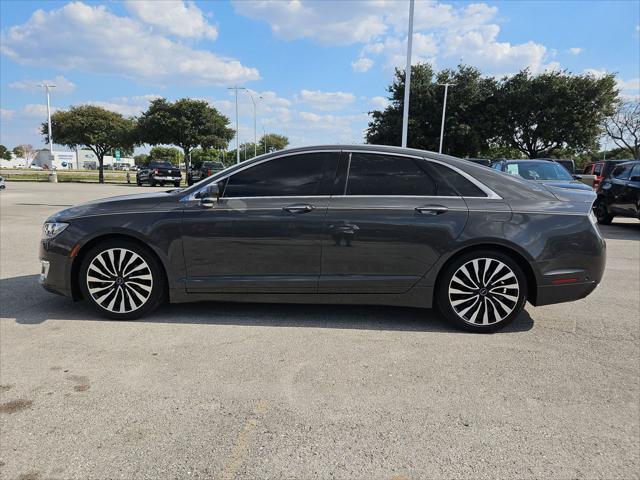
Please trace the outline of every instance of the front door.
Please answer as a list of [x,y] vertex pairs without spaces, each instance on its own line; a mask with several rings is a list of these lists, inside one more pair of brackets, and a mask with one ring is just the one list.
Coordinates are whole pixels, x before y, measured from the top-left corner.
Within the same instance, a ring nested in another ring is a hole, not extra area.
[[327,235],[323,244],[322,261],[322,273],[319,286],[319,293],[401,293],[410,289],[433,265],[461,233],[467,220],[468,210],[462,197],[441,181],[432,165],[425,159],[394,155],[359,152],[343,152],[340,171],[327,213],[325,224]]
[[186,287],[188,292],[316,293],[320,268],[321,244],[324,220],[329,202],[329,183],[334,178],[339,152],[310,152],[273,158],[241,170],[218,182],[222,197],[212,208],[206,208],[196,201],[185,209],[183,224],[183,245],[187,272]]

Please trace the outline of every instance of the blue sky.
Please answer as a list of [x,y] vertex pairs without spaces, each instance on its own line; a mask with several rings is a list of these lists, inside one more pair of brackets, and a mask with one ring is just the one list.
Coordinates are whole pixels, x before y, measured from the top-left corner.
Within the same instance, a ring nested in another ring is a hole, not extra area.
[[[43,92],[36,85],[47,79],[58,85],[52,95],[52,107],[63,109],[75,104],[92,103],[129,115],[138,115],[156,95],[173,100],[184,96],[205,99],[235,122],[233,100],[228,86],[239,84],[251,90],[257,99],[258,129],[288,135],[293,146],[323,143],[362,143],[370,109],[383,108],[394,66],[404,66],[407,32],[408,0],[352,1],[184,1],[180,0],[80,2],[3,0],[0,4],[0,142],[10,148],[22,143],[44,146],[37,126],[47,118]],[[506,75],[528,66],[534,73],[554,68],[597,75],[616,71],[623,96],[638,97],[640,80],[640,1],[512,1],[460,2],[416,1],[413,62],[430,61],[439,69],[462,62],[477,66],[486,74]],[[240,141],[253,141],[253,108],[248,94],[240,94]]]

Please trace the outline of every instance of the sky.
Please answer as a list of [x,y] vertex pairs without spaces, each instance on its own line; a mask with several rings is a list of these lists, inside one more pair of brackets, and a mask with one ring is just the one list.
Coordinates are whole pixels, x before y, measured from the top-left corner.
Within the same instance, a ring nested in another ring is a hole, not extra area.
[[[10,147],[28,142],[38,148],[46,146],[38,128],[46,118],[46,99],[40,83],[53,82],[51,101],[53,110],[81,104],[99,105],[127,116],[138,116],[153,98],[164,97],[170,100],[186,97],[204,99],[228,117],[235,129],[234,92],[227,87],[237,85],[249,89],[239,92],[239,141],[254,141],[254,111],[250,93],[256,102],[258,138],[263,131],[287,135],[292,146],[334,143],[362,143],[371,110],[385,108],[395,68],[405,66],[409,0],[334,1],[328,0],[227,1],[139,0],[115,1],[0,1],[0,143]],[[637,99],[640,92],[640,0],[595,1],[454,1],[416,0],[412,63],[429,61],[438,69],[464,64],[476,66],[486,75],[508,75],[527,67],[535,73],[553,69],[596,75],[615,72],[623,96]]]

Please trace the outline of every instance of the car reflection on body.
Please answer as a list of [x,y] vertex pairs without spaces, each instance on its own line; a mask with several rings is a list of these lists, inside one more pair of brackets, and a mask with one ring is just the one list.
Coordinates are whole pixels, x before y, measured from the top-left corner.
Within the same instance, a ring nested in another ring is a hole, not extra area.
[[213,300],[230,301],[369,304],[438,307],[447,319],[466,330],[484,332],[503,327],[519,315],[526,301],[538,306],[583,298],[595,289],[604,273],[605,245],[591,211],[595,193],[547,183],[539,184],[449,156],[418,150],[369,145],[300,148],[270,153],[226,169],[189,188],[105,199],[64,210],[46,220],[41,244],[42,284],[47,290],[90,302],[101,315],[117,319],[133,319],[149,313],[166,299],[172,302]]

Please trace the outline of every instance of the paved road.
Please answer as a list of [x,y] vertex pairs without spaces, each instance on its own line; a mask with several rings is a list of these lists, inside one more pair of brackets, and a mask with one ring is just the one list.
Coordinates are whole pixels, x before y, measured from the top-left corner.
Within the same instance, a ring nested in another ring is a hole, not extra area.
[[150,189],[93,185],[10,184],[0,195],[0,478],[44,479],[165,478],[347,478],[351,479],[486,478],[638,478],[640,467],[640,222],[619,221],[603,230],[608,239],[608,265],[603,284],[587,299],[569,304],[530,308],[508,330],[492,335],[473,335],[452,330],[436,313],[412,309],[370,307],[208,304],[167,306],[142,322],[100,321],[86,305],[48,294],[36,285],[38,266],[36,255],[41,223],[53,211],[93,198]]

